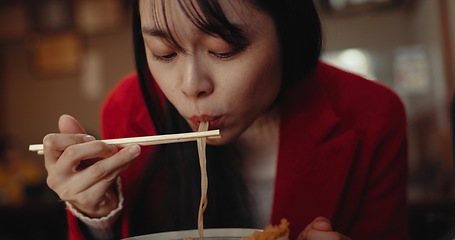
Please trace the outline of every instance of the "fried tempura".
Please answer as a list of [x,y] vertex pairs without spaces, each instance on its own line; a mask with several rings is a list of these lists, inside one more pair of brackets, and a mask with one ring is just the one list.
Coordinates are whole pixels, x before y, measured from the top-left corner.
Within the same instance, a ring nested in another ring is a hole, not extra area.
[[258,231],[254,232],[251,236],[243,238],[243,240],[269,240],[284,239],[288,239],[290,230],[289,229],[289,223],[286,219],[282,219],[280,224],[278,225],[269,225],[262,231]]

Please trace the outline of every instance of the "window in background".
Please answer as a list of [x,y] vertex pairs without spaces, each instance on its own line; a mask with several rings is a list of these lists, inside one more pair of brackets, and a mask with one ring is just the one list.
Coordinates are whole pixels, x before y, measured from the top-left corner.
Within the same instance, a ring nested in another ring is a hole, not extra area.
[[428,94],[430,90],[430,68],[429,61],[425,47],[420,45],[413,46],[406,46],[400,47],[395,50],[394,69],[394,74],[395,88],[401,93],[407,95],[417,95]]
[[332,14],[341,14],[345,15],[367,11],[374,10],[382,9],[396,6],[397,4],[410,0],[319,0],[321,7],[326,11]]
[[374,73],[374,68],[372,56],[367,50],[355,48],[350,48],[352,49],[348,49],[337,51],[328,52],[323,54],[322,59],[326,62],[330,64],[338,67],[342,69],[362,76],[368,79],[372,80],[376,80],[377,78]]

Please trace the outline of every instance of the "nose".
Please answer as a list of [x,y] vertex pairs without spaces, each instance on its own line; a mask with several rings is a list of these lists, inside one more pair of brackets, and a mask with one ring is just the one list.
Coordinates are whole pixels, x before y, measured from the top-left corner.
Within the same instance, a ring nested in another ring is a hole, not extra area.
[[202,97],[210,95],[214,89],[214,85],[209,73],[208,69],[205,67],[203,63],[194,58],[186,63],[185,71],[184,73],[182,85],[182,92],[186,95],[190,97]]

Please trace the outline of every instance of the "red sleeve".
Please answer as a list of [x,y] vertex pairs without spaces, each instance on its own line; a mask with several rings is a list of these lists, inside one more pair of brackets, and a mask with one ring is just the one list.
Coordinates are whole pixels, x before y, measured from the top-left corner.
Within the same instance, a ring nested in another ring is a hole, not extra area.
[[131,137],[147,135],[154,135],[155,131],[143,98],[136,73],[129,76],[119,83],[116,87],[107,97],[101,108],[101,127],[103,138],[107,139],[112,138]]

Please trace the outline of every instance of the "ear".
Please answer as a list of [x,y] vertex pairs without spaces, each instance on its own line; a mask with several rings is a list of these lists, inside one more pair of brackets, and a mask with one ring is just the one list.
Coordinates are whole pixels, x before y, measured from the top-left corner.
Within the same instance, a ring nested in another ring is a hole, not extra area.
[[61,133],[81,133],[86,134],[86,132],[79,122],[73,117],[69,115],[63,114],[59,119],[58,123],[59,129]]

